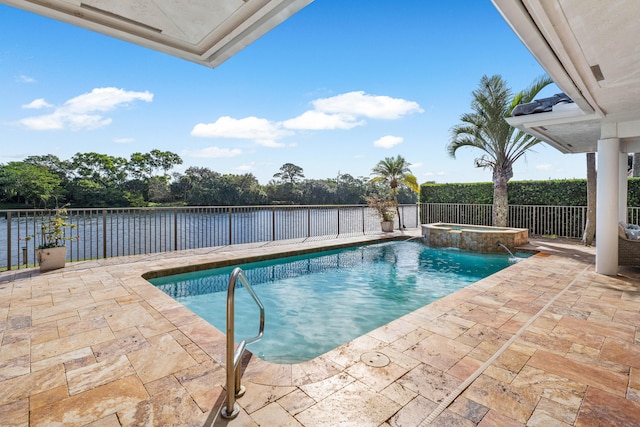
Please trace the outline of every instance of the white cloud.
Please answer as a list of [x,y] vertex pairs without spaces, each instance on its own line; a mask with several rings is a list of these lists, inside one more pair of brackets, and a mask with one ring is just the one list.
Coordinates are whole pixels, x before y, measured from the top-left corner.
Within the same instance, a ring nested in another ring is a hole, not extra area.
[[394,136],[388,135],[389,136],[384,136],[375,141],[374,141],[373,145],[376,147],[388,149],[392,148],[397,145],[403,142],[403,138],[401,137]]
[[255,169],[255,162],[251,162],[253,163],[238,166],[236,169],[238,172],[243,173],[247,173]]
[[136,140],[133,138],[116,138],[112,141],[119,144],[124,144],[133,142]]
[[64,117],[64,119],[68,124],[70,129],[75,130],[85,129],[90,130],[97,129],[108,125],[113,122],[111,118],[104,118],[103,116],[95,114],[69,114]]
[[[307,111],[296,117],[279,122],[257,117],[248,117],[241,119],[237,119],[227,116],[219,117],[214,123],[199,123],[194,126],[191,132],[191,136],[209,138],[231,138],[253,140],[258,144],[267,147],[293,146],[279,141],[284,138],[293,135],[295,130],[332,130],[339,129],[346,130],[366,124],[365,120],[359,117],[378,119],[397,119],[407,114],[423,111],[416,102],[385,96],[366,95],[363,91],[358,91],[327,98],[318,99],[312,102],[314,109]],[[389,149],[403,140],[389,139],[398,137],[386,137],[374,143]]]
[[46,102],[44,98],[39,98],[34,100],[28,104],[23,105],[22,108],[27,109],[34,109],[49,108],[54,106]]
[[443,176],[447,175],[447,173],[443,171],[440,171],[436,172],[428,172],[424,173],[424,176],[428,177],[433,176]]
[[415,163],[410,164],[410,169],[414,169],[421,168],[423,165],[423,163],[419,162]]
[[377,96],[365,94],[364,91],[354,91],[328,98],[322,98],[311,102],[315,110],[327,113],[345,114],[355,116],[362,116],[377,119],[398,119],[404,115],[416,112],[423,112],[418,103],[398,98],[393,98],[386,96]]
[[68,128],[72,130],[86,129],[90,130],[106,126],[111,123],[112,119],[97,113],[104,113],[138,100],[149,102],[153,101],[153,94],[147,91],[143,92],[126,91],[122,89],[109,87],[94,89],[89,93],[82,94],[65,102],[62,106],[56,108],[54,112],[50,114],[30,117],[20,120],[23,125],[34,130],[55,130]]
[[535,166],[536,171],[537,170],[550,170],[552,169],[552,165],[550,164],[539,164]]
[[221,148],[213,146],[198,150],[183,150],[182,153],[185,156],[199,158],[225,158],[234,157],[242,154],[242,150],[238,149],[233,149]]
[[[265,147],[272,148],[281,148],[287,146],[286,144],[275,141],[275,140],[264,139],[262,140],[256,140],[255,142],[260,145]],[[290,144],[291,147],[295,146],[295,144]]]
[[81,114],[97,111],[106,112],[133,101],[140,100],[150,103],[153,99],[153,94],[147,91],[143,92],[139,92],[127,91],[111,87],[106,88],[98,88],[94,89],[89,93],[83,94],[69,100],[65,103],[63,108],[73,113]]
[[16,78],[16,79],[18,82],[25,83],[34,83],[37,81],[33,78],[25,75],[21,75]]
[[21,119],[19,122],[28,128],[35,130],[59,130],[65,128],[65,121],[63,117],[56,113],[47,115],[30,117],[29,118]]
[[285,145],[276,141],[293,133],[283,129],[281,125],[268,120],[255,117],[248,117],[241,119],[236,119],[226,116],[218,118],[215,123],[200,123],[194,126],[191,132],[191,136],[210,138],[225,138],[248,139],[252,140],[261,145],[269,147],[281,147]]
[[355,117],[345,114],[328,114],[323,112],[312,110],[310,110],[295,118],[282,122],[283,126],[288,129],[311,130],[322,130],[345,129],[350,129],[357,126],[363,125],[365,121],[357,121]]

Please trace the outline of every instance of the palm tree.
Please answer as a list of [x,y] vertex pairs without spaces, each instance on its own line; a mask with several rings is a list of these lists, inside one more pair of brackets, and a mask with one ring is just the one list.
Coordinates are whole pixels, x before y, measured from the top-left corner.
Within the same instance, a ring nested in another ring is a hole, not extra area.
[[400,184],[417,193],[419,192],[419,186],[417,182],[417,178],[411,173],[408,162],[398,154],[396,158],[388,157],[383,160],[379,161],[377,165],[372,169],[372,175],[376,175],[370,181],[371,183],[382,182],[388,183],[390,187],[399,221],[399,227],[403,229],[397,198]]
[[506,83],[500,75],[488,77],[486,75],[481,78],[478,88],[472,92],[471,108],[473,112],[464,114],[460,117],[461,123],[452,128],[450,142],[447,148],[452,158],[460,147],[475,147],[485,152],[481,157],[475,159],[475,166],[492,169],[492,179],[494,186],[493,211],[493,226],[507,226],[508,200],[507,182],[513,177],[513,164],[540,140],[509,125],[505,119],[518,104],[532,102],[537,94],[553,81],[547,76],[539,77],[526,89],[513,96]]

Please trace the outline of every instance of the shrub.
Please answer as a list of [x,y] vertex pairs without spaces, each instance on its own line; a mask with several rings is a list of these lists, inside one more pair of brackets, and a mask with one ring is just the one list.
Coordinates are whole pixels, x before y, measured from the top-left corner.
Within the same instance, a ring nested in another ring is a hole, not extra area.
[[[508,183],[509,204],[514,205],[578,206],[586,206],[586,179],[572,179],[570,180],[514,181]],[[466,183],[438,184],[428,183],[421,186],[420,201],[426,203],[493,204],[493,183]],[[628,206],[640,206],[640,178],[630,178],[628,182]]]

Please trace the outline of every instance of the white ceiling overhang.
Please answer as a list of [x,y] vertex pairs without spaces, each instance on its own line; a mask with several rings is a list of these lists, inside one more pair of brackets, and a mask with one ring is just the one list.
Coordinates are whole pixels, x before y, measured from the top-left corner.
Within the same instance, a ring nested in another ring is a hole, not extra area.
[[210,67],[217,66],[297,12],[314,0],[0,0],[3,3],[146,47]]
[[508,118],[509,123],[539,138],[565,153],[578,153],[595,151],[598,139],[618,136],[627,147],[640,143],[640,46],[640,8],[636,0],[492,0],[495,6],[525,45],[549,75],[564,92],[575,101],[575,108]]

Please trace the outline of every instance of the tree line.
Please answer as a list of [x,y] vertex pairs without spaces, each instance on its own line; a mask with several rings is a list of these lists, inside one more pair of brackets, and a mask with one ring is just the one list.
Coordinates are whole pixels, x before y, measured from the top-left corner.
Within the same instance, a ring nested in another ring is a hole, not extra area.
[[[226,206],[279,204],[363,204],[372,194],[388,197],[395,196],[396,188],[389,188],[388,182],[338,172],[335,178],[317,179],[305,179],[303,168],[291,163],[284,164],[266,185],[261,185],[253,174],[223,174],[206,167],[189,167],[182,173],[171,171],[184,161],[173,152],[154,149],[147,153],[133,153],[128,159],[93,152],[76,154],[68,160],[62,160],[51,154],[26,157],[23,161],[17,161],[0,164],[0,204],[6,207],[16,207],[51,208],[67,204],[74,207],[140,207],[161,205]],[[417,199],[416,193],[407,187],[397,188],[397,199],[399,203],[415,203]]]

